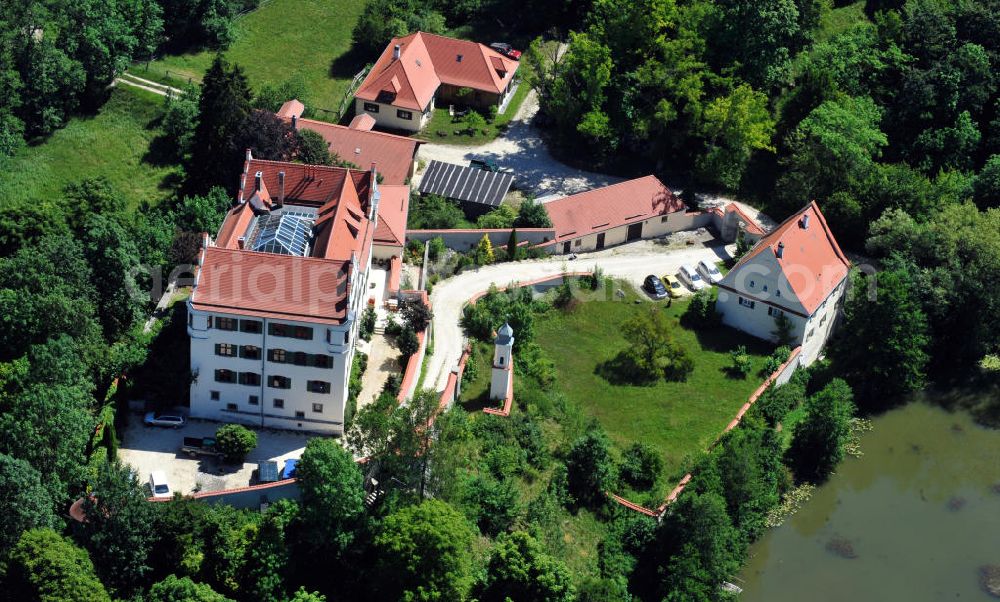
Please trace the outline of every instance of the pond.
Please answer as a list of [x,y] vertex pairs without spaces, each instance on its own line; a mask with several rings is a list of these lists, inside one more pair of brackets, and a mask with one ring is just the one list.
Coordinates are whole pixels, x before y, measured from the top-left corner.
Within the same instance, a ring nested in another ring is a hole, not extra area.
[[751,557],[742,574],[740,602],[845,602],[993,601],[980,584],[980,566],[1000,564],[1000,431],[977,426],[965,412],[950,413],[926,401],[918,401],[874,419],[874,430],[862,435],[863,458],[849,458],[797,513],[750,548]]

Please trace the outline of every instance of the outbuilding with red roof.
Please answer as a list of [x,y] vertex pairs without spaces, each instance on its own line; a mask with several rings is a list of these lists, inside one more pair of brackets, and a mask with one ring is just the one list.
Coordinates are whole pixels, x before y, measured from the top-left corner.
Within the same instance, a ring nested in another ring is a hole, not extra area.
[[417,32],[406,36],[392,39],[355,93],[357,115],[368,114],[381,127],[412,132],[418,131],[427,123],[437,102],[455,102],[484,109],[503,106],[513,91],[518,62],[505,56],[482,44],[423,32]]
[[800,364],[808,365],[817,359],[834,329],[843,296],[847,286],[850,262],[837,243],[818,205],[813,201],[763,237],[727,274],[720,283],[716,307],[725,324],[766,340],[777,341],[778,321],[788,318],[791,347],[801,345]]

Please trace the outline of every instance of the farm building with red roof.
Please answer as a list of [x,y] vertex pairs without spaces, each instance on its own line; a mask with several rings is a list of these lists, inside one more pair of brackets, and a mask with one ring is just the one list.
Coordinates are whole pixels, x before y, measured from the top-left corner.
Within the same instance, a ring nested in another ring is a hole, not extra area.
[[832,333],[847,284],[850,263],[836,241],[818,205],[813,201],[762,238],[727,274],[720,283],[716,309],[722,316],[724,323],[762,339],[777,341],[778,321],[788,320],[790,345],[801,345],[800,363],[807,365],[815,361]]
[[[514,77],[519,63],[482,44],[421,32],[417,32],[406,36],[392,39],[355,93],[356,115],[369,115],[380,127],[411,132],[419,131],[429,119],[437,102],[458,102],[484,109],[495,106],[499,110],[505,105],[514,87]],[[463,96],[466,89],[472,91]]]

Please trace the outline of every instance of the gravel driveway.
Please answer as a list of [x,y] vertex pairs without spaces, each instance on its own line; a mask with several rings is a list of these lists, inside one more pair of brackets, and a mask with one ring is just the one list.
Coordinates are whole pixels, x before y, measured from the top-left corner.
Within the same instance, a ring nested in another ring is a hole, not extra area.
[[[537,93],[533,90],[528,93],[506,132],[491,142],[476,146],[465,146],[441,144],[430,142],[422,144],[417,157],[425,161],[436,160],[456,164],[467,164],[471,156],[482,156],[495,159],[498,164],[515,172],[515,184],[518,189],[534,193],[536,197],[552,195],[564,196],[604,186],[621,181],[619,177],[576,169],[557,161],[549,152],[532,120],[538,110]],[[419,185],[420,173],[414,179],[414,188]]]
[[459,323],[463,307],[470,297],[487,289],[492,282],[502,287],[515,281],[529,281],[560,274],[566,271],[589,271],[600,265],[606,275],[625,279],[639,287],[647,274],[663,275],[676,272],[683,263],[694,264],[703,259],[714,262],[731,256],[723,244],[686,246],[674,249],[664,247],[655,241],[639,241],[592,253],[580,254],[576,260],[568,261],[565,256],[492,265],[460,274],[439,282],[434,286],[431,300],[433,305],[434,353],[427,358],[425,384],[439,391],[444,390],[449,372],[458,364],[464,344],[464,335]]

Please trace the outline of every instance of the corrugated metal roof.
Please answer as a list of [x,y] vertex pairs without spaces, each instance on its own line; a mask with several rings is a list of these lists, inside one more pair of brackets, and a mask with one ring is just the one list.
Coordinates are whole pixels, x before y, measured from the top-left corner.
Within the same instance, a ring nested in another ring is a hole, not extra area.
[[431,161],[420,183],[420,194],[437,194],[451,199],[488,205],[492,207],[498,207],[513,183],[513,174],[488,171],[477,168],[435,161]]

